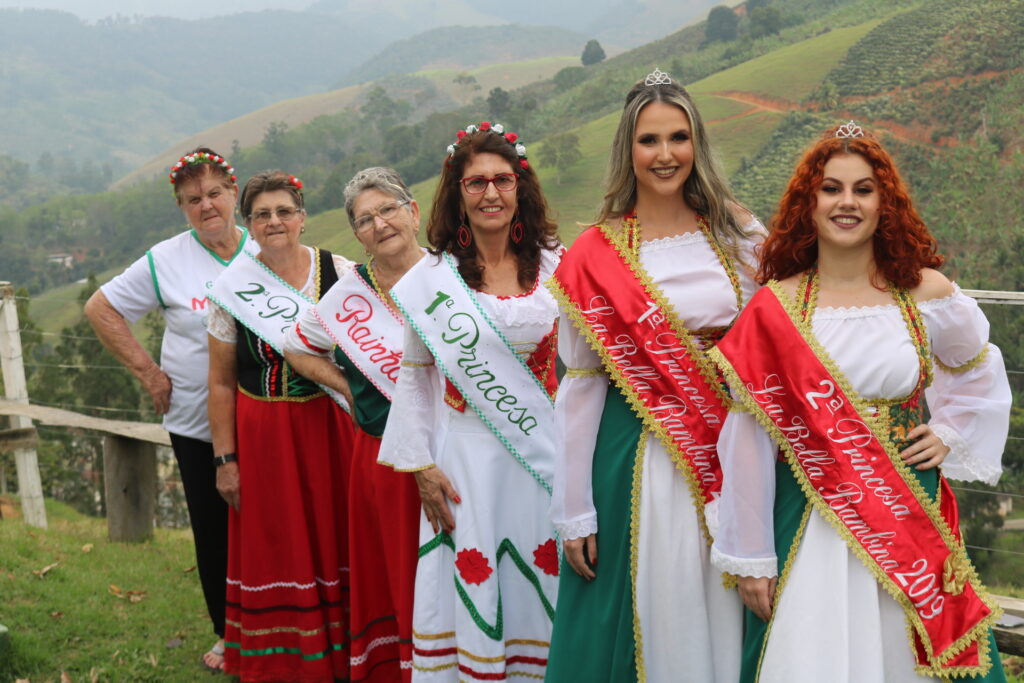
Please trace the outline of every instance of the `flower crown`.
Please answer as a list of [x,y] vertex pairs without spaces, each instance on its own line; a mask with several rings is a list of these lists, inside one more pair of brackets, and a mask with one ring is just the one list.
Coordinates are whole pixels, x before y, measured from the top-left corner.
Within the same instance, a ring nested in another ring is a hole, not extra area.
[[453,157],[457,148],[465,136],[477,132],[491,132],[501,136],[508,144],[512,146],[519,158],[520,168],[525,169],[529,168],[529,164],[527,158],[527,148],[521,143],[517,142],[518,138],[517,134],[513,132],[506,133],[502,124],[493,124],[485,120],[478,125],[469,125],[463,130],[457,131],[457,141],[447,147],[448,161],[449,164]]
[[301,180],[299,180],[296,176],[292,175],[288,179],[288,183],[294,187],[298,190],[300,194],[304,186]]
[[212,164],[220,166],[230,178],[232,182],[237,182],[237,178],[234,174],[234,168],[223,157],[205,152],[196,152],[181,157],[178,162],[171,166],[169,176],[171,185],[176,184],[176,177],[178,172],[186,166],[202,164]]

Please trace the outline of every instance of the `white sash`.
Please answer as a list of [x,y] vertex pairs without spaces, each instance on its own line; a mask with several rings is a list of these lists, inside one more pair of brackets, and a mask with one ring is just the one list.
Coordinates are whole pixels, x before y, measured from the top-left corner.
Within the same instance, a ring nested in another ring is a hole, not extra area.
[[550,494],[554,468],[554,419],[553,402],[542,384],[483,310],[474,294],[459,275],[453,258],[446,252],[442,260],[435,257],[424,258],[409,271],[390,292],[406,319],[432,353],[439,368],[463,396],[474,411],[516,459]]
[[392,401],[401,361],[403,341],[403,322],[377,293],[358,273],[356,264],[342,273],[339,279],[311,310],[329,336],[367,379],[381,392],[388,401]]
[[[243,251],[220,275],[212,284],[207,283],[209,299],[226,310],[238,321],[283,356],[283,343],[286,332],[294,326],[301,313],[315,304],[311,299],[284,281],[251,253]],[[326,386],[319,385],[343,410],[350,411],[347,401],[342,395]],[[316,250],[311,255],[311,268],[318,268]]]

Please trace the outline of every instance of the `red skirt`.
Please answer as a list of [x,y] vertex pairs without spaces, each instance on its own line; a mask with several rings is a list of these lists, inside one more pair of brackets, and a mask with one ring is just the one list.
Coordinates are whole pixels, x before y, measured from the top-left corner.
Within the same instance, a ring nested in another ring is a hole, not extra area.
[[419,544],[420,500],[414,475],[398,472],[376,463],[381,440],[357,429],[353,451],[350,484],[349,544],[351,599],[351,681],[385,683],[412,680],[412,626],[413,596]]
[[236,427],[240,477],[241,510],[229,512],[229,552],[226,600],[226,671],[246,681],[277,681],[328,682],[349,677],[347,622],[349,591],[347,493],[353,435],[351,419],[326,395],[303,401],[263,401],[238,392],[236,400]]

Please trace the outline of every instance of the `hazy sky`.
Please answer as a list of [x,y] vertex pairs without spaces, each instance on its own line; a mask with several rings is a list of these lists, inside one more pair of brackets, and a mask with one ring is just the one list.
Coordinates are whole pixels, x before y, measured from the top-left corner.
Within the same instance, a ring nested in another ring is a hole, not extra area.
[[313,0],[214,0],[174,0],[170,2],[151,0],[0,0],[0,8],[23,8],[56,9],[70,12],[88,21],[93,21],[118,14],[126,15],[165,16],[187,19],[226,15],[247,11],[257,11],[265,9],[282,9],[301,10],[309,6]]

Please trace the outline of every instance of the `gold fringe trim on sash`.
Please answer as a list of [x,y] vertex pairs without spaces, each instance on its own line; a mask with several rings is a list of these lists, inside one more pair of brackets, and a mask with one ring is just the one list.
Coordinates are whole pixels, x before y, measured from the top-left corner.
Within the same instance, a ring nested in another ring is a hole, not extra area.
[[788,553],[773,596],[772,613],[764,636],[756,670],[755,681],[759,680],[764,657],[774,621],[784,588],[788,582],[802,538],[805,532],[812,506],[809,501],[805,506],[799,525]]
[[[794,475],[808,499],[844,540],[851,551],[874,576],[881,586],[900,604],[920,639],[929,660],[934,660],[930,666],[914,666],[918,673],[943,677],[965,677],[987,673],[992,665],[987,634],[1002,612],[983,586],[961,543],[956,540],[936,504],[930,500],[923,488],[900,457],[884,427],[884,420],[870,411],[871,402],[866,401],[855,392],[847,379],[813,334],[810,320],[802,323],[798,303],[785,295],[777,281],[771,281],[766,285],[776,297],[801,335],[843,391],[865,424],[882,445],[890,460],[934,525],[947,547],[958,556],[958,566],[966,568],[967,577],[980,599],[990,610],[990,614],[953,643],[941,656],[936,656],[922,620],[907,597],[872,559],[834,512],[821,502],[798,462],[795,453],[772,419],[760,409],[759,405],[749,394],[732,365],[717,348],[709,350],[708,356],[717,363],[734,393],[747,407],[762,427],[783,450]],[[942,667],[976,641],[980,660],[978,666]],[[912,636],[909,641],[912,651],[916,651]]]
[[[626,398],[628,404],[647,430],[655,434],[663,445],[678,469],[687,478],[701,531],[707,544],[711,546],[712,540],[706,521],[700,485],[689,464],[678,450],[674,442],[660,422],[650,416],[648,409],[635,395],[628,381],[617,366],[604,346],[586,323],[578,308],[570,299],[556,277],[552,276],[545,284],[575,327],[586,340],[588,344],[601,358],[606,371]],[[654,283],[625,243],[622,234],[615,234],[614,229],[606,225],[597,226],[635,277],[642,283],[647,292],[661,309],[673,331],[684,346],[705,380],[725,407],[729,408],[732,402],[720,384],[714,365],[705,352],[697,348],[677,313]]]

